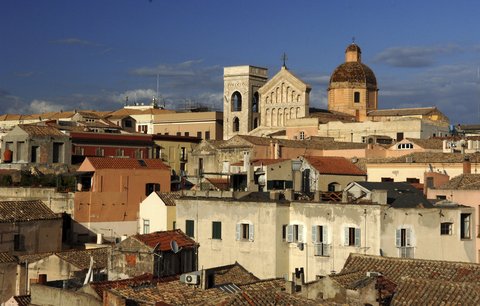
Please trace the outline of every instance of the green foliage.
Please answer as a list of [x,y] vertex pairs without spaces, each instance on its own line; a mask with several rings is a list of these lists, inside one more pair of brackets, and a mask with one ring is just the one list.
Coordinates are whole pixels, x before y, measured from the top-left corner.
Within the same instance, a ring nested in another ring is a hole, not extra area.
[[12,185],[13,181],[11,175],[1,175],[0,178],[0,186],[5,187],[13,186]]

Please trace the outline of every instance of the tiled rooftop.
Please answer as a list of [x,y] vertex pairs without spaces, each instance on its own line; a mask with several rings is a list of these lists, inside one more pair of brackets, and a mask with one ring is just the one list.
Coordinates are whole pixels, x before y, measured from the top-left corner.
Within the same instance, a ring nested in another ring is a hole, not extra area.
[[241,285],[259,281],[259,279],[239,264],[235,263],[235,264],[231,265],[214,268],[208,270],[208,273],[214,272],[214,286],[218,286],[226,284],[233,283],[237,285]]
[[228,191],[230,187],[230,180],[227,178],[205,178],[208,182],[216,188],[220,190],[223,190]]
[[55,213],[49,208],[40,200],[30,200],[26,201],[0,201],[0,223],[21,222],[40,220],[62,219],[61,217]]
[[160,192],[156,191],[156,193],[159,197],[164,202],[166,206],[176,206],[175,200],[180,198],[181,196],[181,192]]
[[147,159],[141,160],[129,158],[120,158],[98,157],[87,157],[87,159],[92,165],[96,169],[162,169],[169,170],[169,167],[160,160],[156,159]]
[[[255,166],[270,165],[286,161],[288,159],[254,159],[250,161],[251,166],[252,165]],[[244,161],[241,161],[231,164],[231,166],[242,166],[244,165]]]
[[480,174],[462,174],[460,175],[455,177],[445,184],[435,189],[461,190],[480,190]]
[[465,156],[469,157],[472,164],[480,162],[480,153],[472,153],[468,154],[454,153],[430,152],[417,152],[395,158],[388,158],[371,160],[367,160],[367,168],[369,163],[370,164],[399,163],[458,163],[463,163]]
[[408,277],[429,280],[434,280],[454,282],[468,282],[480,285],[480,264],[456,262],[417,259],[395,258],[367,255],[354,254],[352,253],[347,260],[342,271],[338,274],[331,276],[334,280],[346,287],[365,276],[367,272],[379,272],[384,276],[395,283],[399,283],[403,277]]
[[411,305],[480,305],[480,283],[460,282],[451,282],[439,280],[421,279],[415,279],[406,277],[400,280],[390,306]]
[[327,304],[322,302],[307,299],[299,296],[295,296],[282,291],[270,290],[258,290],[248,289],[223,297],[221,297],[216,300],[210,301],[206,301],[205,305],[234,306],[249,306],[256,305],[260,306],[267,305],[303,305],[307,306],[320,305],[332,305],[331,303]]
[[110,291],[117,295],[133,300],[148,303],[162,302],[168,305],[198,305],[218,298],[227,296],[229,294],[215,288],[204,290],[183,283],[179,281],[169,281],[171,282],[166,282],[138,287],[131,287],[131,286],[112,289]]
[[62,259],[76,267],[82,270],[89,269],[90,263],[90,257],[93,257],[94,263],[93,268],[98,269],[106,268],[108,265],[108,258],[110,247],[101,247],[103,248],[98,248],[83,250],[71,250],[60,252],[55,253],[58,257]]
[[368,112],[368,116],[401,116],[422,115],[426,115],[436,110],[436,107],[425,107],[421,108],[413,108],[391,109],[381,109],[375,110]]
[[58,136],[67,137],[67,136],[54,127],[50,126],[46,126],[30,124],[21,124],[17,126],[25,131],[28,135],[36,137]]
[[138,234],[133,236],[132,237],[152,248],[157,247],[157,250],[163,251],[167,251],[171,250],[171,241],[175,240],[179,248],[192,248],[197,245],[195,241],[183,233],[180,229],[175,229],[177,230],[161,231],[142,235]]
[[421,148],[435,150],[442,150],[443,148],[443,139],[437,138],[422,139],[416,138],[405,138],[409,141],[421,147]]
[[357,175],[362,176],[367,174],[357,167],[345,158],[341,157],[314,157],[310,156],[305,158],[308,162],[313,167],[321,174],[328,174],[351,175]]

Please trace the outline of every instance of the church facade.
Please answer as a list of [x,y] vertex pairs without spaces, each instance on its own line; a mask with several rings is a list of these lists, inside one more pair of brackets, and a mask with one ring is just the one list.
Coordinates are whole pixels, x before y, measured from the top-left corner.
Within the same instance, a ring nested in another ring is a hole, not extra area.
[[368,66],[362,63],[360,46],[352,42],[345,50],[345,62],[336,67],[331,76],[328,88],[328,110],[314,113],[310,113],[309,103],[311,87],[290,71],[285,65],[269,81],[267,69],[253,66],[224,67],[224,140],[229,139],[236,135],[268,136],[291,139],[303,139],[313,136],[333,137],[336,141],[365,142],[381,138],[391,142],[400,141],[405,137],[424,138],[448,135],[449,119],[434,107],[429,108],[384,110],[378,110],[378,88],[375,74]]

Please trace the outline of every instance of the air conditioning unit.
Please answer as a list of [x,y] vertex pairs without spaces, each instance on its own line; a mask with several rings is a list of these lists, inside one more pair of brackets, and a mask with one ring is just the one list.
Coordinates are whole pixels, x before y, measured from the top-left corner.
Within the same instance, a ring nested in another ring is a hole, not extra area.
[[188,284],[194,284],[194,285],[198,284],[199,280],[199,276],[195,274],[189,274],[185,275],[185,283]]
[[382,276],[382,274],[380,272],[368,271],[366,273],[367,278],[368,277],[375,277]]

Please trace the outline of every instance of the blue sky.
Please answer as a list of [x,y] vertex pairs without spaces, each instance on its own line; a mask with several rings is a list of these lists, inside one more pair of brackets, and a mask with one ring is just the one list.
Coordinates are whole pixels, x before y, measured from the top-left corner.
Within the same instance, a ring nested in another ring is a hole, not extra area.
[[222,104],[223,67],[247,64],[269,68],[269,75],[273,76],[281,67],[281,54],[286,51],[288,58],[287,67],[312,86],[311,106],[326,108],[326,91],[330,74],[344,59],[344,50],[353,38],[362,49],[362,61],[375,71],[379,88],[379,108],[437,106],[455,123],[480,123],[480,33],[480,2],[474,1],[241,1],[92,0],[71,1],[3,0],[0,4],[0,113],[37,113],[56,110],[88,109],[111,110],[122,107],[125,95],[145,103],[155,95],[158,73],[160,94],[169,108],[181,107],[188,100],[219,108]]

